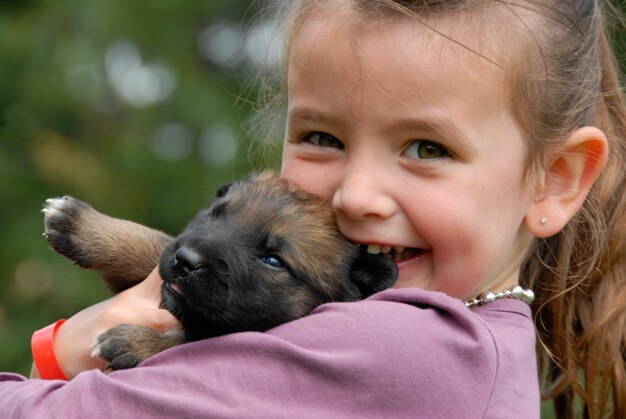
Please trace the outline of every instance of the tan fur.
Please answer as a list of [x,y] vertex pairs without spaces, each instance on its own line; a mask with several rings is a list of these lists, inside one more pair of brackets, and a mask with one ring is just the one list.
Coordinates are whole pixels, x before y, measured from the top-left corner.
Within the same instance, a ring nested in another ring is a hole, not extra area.
[[[109,288],[114,292],[118,292],[143,280],[157,266],[162,249],[171,241],[172,237],[164,233],[130,221],[114,218],[103,214],[85,204],[71,206],[73,198],[66,197],[47,200],[47,206],[43,210],[46,215],[46,236],[53,249],[71,259],[81,267],[98,271]],[[66,212],[66,207],[71,209]]]

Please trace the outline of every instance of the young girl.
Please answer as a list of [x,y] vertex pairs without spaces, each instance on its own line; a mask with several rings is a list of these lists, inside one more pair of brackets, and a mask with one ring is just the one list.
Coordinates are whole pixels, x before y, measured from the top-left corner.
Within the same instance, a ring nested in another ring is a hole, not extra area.
[[165,329],[177,327],[168,314],[157,309],[160,280],[156,272],[136,287],[75,315],[56,331],[53,342],[56,358],[69,382],[32,380],[10,374],[0,374],[0,412],[12,414],[105,417],[116,414],[151,417],[459,417],[538,418],[540,401],[535,337],[538,333],[539,371],[560,416],[626,417],[626,373],[624,365],[626,318],[625,206],[626,112],[599,2],[590,0],[499,1],[457,0],[293,0],[286,17],[287,47],[285,80],[287,119],[282,174],[305,190],[325,198],[334,208],[341,232],[350,239],[368,246],[369,252],[390,254],[401,270],[397,286],[358,303],[325,304],[306,317],[262,333],[240,333],[183,345],[155,356],[134,369],[103,375],[98,360],[89,358],[89,344],[95,335],[118,323],[135,323]]

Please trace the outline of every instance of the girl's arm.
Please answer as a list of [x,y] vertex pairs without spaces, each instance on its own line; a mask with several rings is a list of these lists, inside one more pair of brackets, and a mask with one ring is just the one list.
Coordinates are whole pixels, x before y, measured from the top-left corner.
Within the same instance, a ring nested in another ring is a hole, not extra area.
[[[159,308],[161,280],[156,268],[144,281],[102,302],[87,308],[68,319],[57,331],[54,337],[54,350],[59,364],[68,380],[74,377],[80,372],[92,369],[102,369],[106,366],[103,360],[90,357],[91,345],[95,337],[114,326],[124,323],[141,325],[162,331],[169,330],[180,330],[180,325],[174,317],[167,311]],[[38,372],[33,364],[30,378],[38,378]]]
[[[491,318],[478,318],[459,301],[436,293],[404,289],[386,291],[362,302],[326,304],[301,319],[281,325],[264,333],[253,332],[239,333],[188,343],[157,354],[136,368],[104,374],[97,370],[85,371],[67,382],[58,380],[29,380],[14,374],[0,373],[0,417],[60,417],[64,418],[155,417],[373,417],[484,417],[539,418],[539,398],[535,358],[534,331],[529,309],[517,300],[492,303]],[[60,338],[62,346],[72,336],[81,341],[80,331],[107,327],[120,319],[118,315],[110,317],[102,307],[114,306],[120,314],[127,310],[122,295],[80,314]],[[73,371],[92,367],[91,360],[69,363],[62,359],[64,369]],[[81,351],[63,348],[63,355],[81,357]],[[144,310],[152,313],[154,306],[148,303]],[[494,331],[485,326],[486,321],[494,323]],[[493,338],[506,334],[504,341]]]

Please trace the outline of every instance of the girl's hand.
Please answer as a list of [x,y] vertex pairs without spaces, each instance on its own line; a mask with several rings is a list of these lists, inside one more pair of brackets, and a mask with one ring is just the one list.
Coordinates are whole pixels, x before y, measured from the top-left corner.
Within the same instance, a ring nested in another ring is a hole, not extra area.
[[168,311],[159,308],[161,301],[160,291],[162,280],[156,268],[144,281],[102,302],[87,308],[76,314],[66,321],[56,332],[54,342],[54,348],[57,359],[61,368],[68,379],[72,378],[82,371],[96,368],[103,369],[107,366],[104,361],[90,356],[92,342],[98,335],[115,326],[125,323],[146,326],[160,331],[181,330],[180,324]]

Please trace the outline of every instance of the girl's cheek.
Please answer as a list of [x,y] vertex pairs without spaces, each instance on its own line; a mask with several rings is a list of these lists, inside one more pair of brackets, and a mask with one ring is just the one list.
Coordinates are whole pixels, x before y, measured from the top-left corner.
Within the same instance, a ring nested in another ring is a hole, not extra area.
[[313,171],[309,164],[305,164],[304,162],[298,162],[298,160],[293,158],[287,153],[283,158],[282,166],[280,172],[280,176],[288,180],[304,191],[311,193],[315,193],[311,189],[312,183],[309,179],[312,175]]
[[322,198],[328,201],[332,198],[333,192],[331,185],[331,180],[330,171],[323,168],[316,164],[295,159],[284,158],[281,170],[281,177],[287,179],[304,191]]

